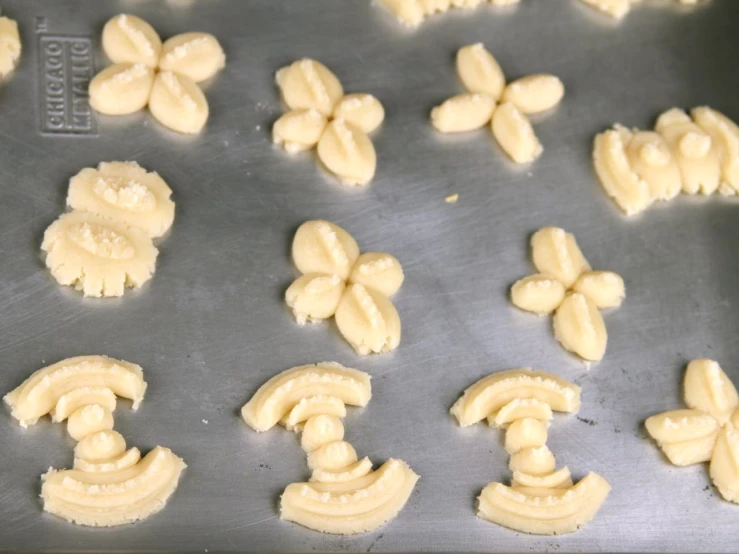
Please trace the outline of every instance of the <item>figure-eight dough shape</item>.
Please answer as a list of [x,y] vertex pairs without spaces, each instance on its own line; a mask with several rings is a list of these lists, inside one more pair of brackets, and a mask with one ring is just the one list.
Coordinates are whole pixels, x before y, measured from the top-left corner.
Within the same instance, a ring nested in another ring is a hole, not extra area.
[[556,463],[553,455],[546,445],[548,430],[553,411],[575,413],[580,408],[580,387],[550,373],[524,368],[490,374],[469,387],[451,408],[451,414],[458,420],[460,427],[466,427],[487,419],[489,426],[505,429],[505,450],[511,455],[509,466],[513,474],[510,486],[494,482],[485,487],[478,498],[478,517],[521,532],[544,535],[571,533],[591,521],[605,500],[611,488],[604,478],[591,472],[575,485],[567,467],[555,470]]
[[543,74],[531,75],[506,84],[505,76],[498,62],[481,42],[460,48],[456,57],[457,74],[468,92],[451,97],[431,111],[431,124],[439,131],[445,133],[468,132],[490,124],[491,131],[502,149],[515,163],[522,164],[533,162],[544,151],[526,114],[547,112],[559,104],[564,96],[564,85],[556,76]]
[[377,98],[369,94],[344,94],[343,88],[337,77],[324,65],[312,59],[300,59],[276,72],[276,82],[280,90],[283,101],[289,110],[274,123],[272,131],[273,142],[291,154],[317,148],[318,157],[324,166],[346,186],[366,186],[374,176],[376,168],[376,153],[369,135],[379,127],[384,119],[384,108]]
[[34,424],[47,413],[55,423],[66,421],[69,434],[76,442],[74,468],[63,470],[50,469],[42,478],[41,496],[45,510],[72,523],[98,527],[118,526],[146,518],[162,509],[177,486],[179,477],[187,465],[169,449],[158,446],[142,458],[138,448],[126,449],[125,439],[112,428],[117,395],[131,400],[134,411],[143,400],[146,389],[142,368],[135,364],[102,356],[80,356],[62,361],[37,371],[3,399],[11,408],[12,416],[24,427]]
[[225,53],[215,37],[207,33],[193,32],[176,35],[163,43],[154,28],[141,18],[126,14],[119,14],[108,21],[103,29],[102,42],[105,53],[114,64],[98,73],[92,80],[89,87],[90,104],[98,112],[110,115],[123,115],[136,112],[147,106],[154,117],[165,126],[180,133],[193,134],[200,132],[207,122],[209,111],[207,100],[198,84],[212,77],[225,66]]
[[555,337],[565,349],[577,355],[587,362],[601,361],[605,353],[607,344],[607,331],[599,310],[619,307],[625,297],[625,286],[622,278],[612,271],[593,271],[577,244],[575,236],[558,227],[545,227],[536,232],[531,239],[533,263],[539,273],[524,278],[516,282],[511,289],[511,301],[517,308],[543,316],[554,312],[553,325]]
[[716,361],[705,359],[697,359],[688,364],[684,380],[684,400],[688,408],[665,412],[648,418],[645,422],[646,429],[672,464],[682,466],[710,462],[709,473],[712,481],[724,499],[739,504],[739,396],[732,382]]
[[330,361],[288,369],[273,377],[262,386],[242,409],[243,420],[255,431],[264,432],[279,424],[302,434],[301,442],[312,474],[309,482],[289,484],[280,498],[280,518],[325,533],[349,535],[374,530],[397,516],[406,503],[419,477],[402,460],[390,459],[375,471],[369,458],[358,459],[356,451],[344,438],[344,427],[340,419],[346,415],[346,405],[362,407],[367,405],[371,397],[370,375]]
[[399,261],[391,255],[383,252],[367,252],[360,255],[358,244],[349,233],[335,224],[322,220],[312,220],[301,225],[295,235],[292,247],[292,256],[296,267],[302,274],[286,291],[285,298],[287,305],[292,309],[298,323],[302,325],[309,321],[316,322],[335,316],[337,327],[344,337],[360,355],[392,351],[400,344],[401,326],[398,312],[388,297],[396,293],[403,283],[404,275]]

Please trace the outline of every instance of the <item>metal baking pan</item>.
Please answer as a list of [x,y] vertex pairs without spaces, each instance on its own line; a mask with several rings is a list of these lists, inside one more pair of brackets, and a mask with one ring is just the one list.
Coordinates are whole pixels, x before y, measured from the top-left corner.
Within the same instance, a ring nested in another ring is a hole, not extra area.
[[[8,392],[39,367],[76,354],[101,353],[142,364],[150,388],[138,413],[122,401],[115,428],[144,451],[158,444],[169,446],[190,465],[166,509],[143,523],[111,529],[75,527],[41,511],[38,477],[49,467],[70,467],[73,447],[64,427],[45,421],[23,431],[4,409],[0,416],[0,550],[30,551],[558,551],[735,551],[739,507],[719,499],[703,466],[673,468],[645,436],[641,422],[652,413],[682,406],[681,385],[685,363],[694,357],[713,357],[739,383],[739,205],[723,198],[681,198],[629,220],[622,216],[598,186],[591,165],[591,137],[614,122],[646,128],[663,108],[709,104],[739,120],[739,75],[733,64],[739,57],[739,1],[713,0],[690,11],[666,4],[639,6],[619,25],[573,0],[524,1],[516,8],[449,12],[410,32],[368,0],[257,0],[143,1],[3,0],[0,7],[21,24],[24,52],[19,68],[0,90],[0,392]],[[246,428],[236,411],[268,377],[293,365],[332,359],[373,374],[373,399],[365,410],[349,410],[347,439],[378,463],[392,456],[407,460],[423,478],[401,516],[378,531],[351,538],[322,535],[278,519],[278,497],[285,485],[308,477],[304,456],[293,433],[277,430],[259,435]],[[553,538],[522,535],[475,518],[475,497],[487,482],[509,478],[501,435],[485,426],[460,430],[447,411],[465,387],[489,372],[527,365],[557,373],[583,386],[583,407],[577,416],[556,416],[548,446],[578,478],[593,470],[608,478],[614,490],[593,522],[575,534]],[[174,191],[178,214],[172,232],[161,242],[157,273],[143,289],[116,300],[94,300],[54,283],[38,250],[43,231],[63,210],[68,179],[85,166],[118,159],[134,160],[164,176]],[[100,28],[109,17],[124,10],[146,18],[165,37],[193,29],[215,33],[227,51],[229,65],[206,86],[212,116],[203,135],[188,139],[164,130],[145,113],[120,119],[90,115],[73,87],[106,64],[100,48]],[[396,353],[359,359],[330,324],[298,327],[281,299],[295,273],[288,254],[292,235],[301,221],[325,217],[350,230],[364,250],[388,250],[403,262],[407,279],[395,300],[403,321],[403,339]],[[371,92],[383,101],[388,117],[374,138],[379,162],[376,178],[366,190],[345,190],[317,168],[310,154],[291,158],[270,143],[270,126],[282,111],[272,78],[278,67],[303,56],[318,58],[336,72],[348,92]],[[512,310],[506,296],[511,282],[532,272],[527,240],[543,225],[559,225],[574,233],[594,268],[615,270],[625,278],[629,294],[622,308],[605,316],[610,339],[605,361],[588,370],[555,343],[549,321]],[[519,169],[505,159],[487,131],[452,138],[438,136],[428,123],[429,108],[461,90],[452,63],[458,46],[483,40],[511,78],[542,71],[559,75],[568,89],[563,105],[534,124],[546,151],[535,164]],[[65,120],[54,123],[45,110],[49,40],[65,51]],[[461,195],[456,205],[443,202],[452,192]]]

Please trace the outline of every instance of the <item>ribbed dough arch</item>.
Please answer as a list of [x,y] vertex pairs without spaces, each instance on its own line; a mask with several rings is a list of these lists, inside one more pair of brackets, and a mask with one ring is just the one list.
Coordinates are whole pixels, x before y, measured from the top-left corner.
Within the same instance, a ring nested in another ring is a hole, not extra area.
[[325,362],[292,368],[277,375],[262,385],[241,411],[242,417],[248,425],[258,432],[268,431],[305,398],[315,396],[329,396],[338,398],[345,404],[362,407],[368,403],[371,396],[370,376],[358,370],[345,367],[335,362]]
[[64,360],[36,371],[20,386],[5,396],[4,400],[11,408],[11,413],[23,427],[34,424],[41,417],[54,411],[54,421],[61,421],[73,412],[72,407],[76,409],[85,405],[110,403],[111,395],[101,389],[106,389],[118,396],[131,399],[135,410],[144,398],[147,385],[143,378],[142,368],[135,364],[102,356],[81,356]]
[[78,469],[66,470],[51,470],[43,476],[42,495],[45,510],[74,523],[91,526],[116,526],[143,519],[163,508],[167,500],[176,488],[180,475],[186,466],[183,460],[164,447],[156,447],[135,465],[118,470],[89,472]]
[[522,368],[494,373],[480,380],[468,388],[452,407],[450,411],[458,420],[461,427],[470,426],[498,411],[513,400],[533,398],[549,405],[553,411],[570,412],[578,410],[580,405],[580,387],[548,372],[536,371],[530,368]]
[[353,480],[336,483],[295,483],[288,486],[281,497],[281,518],[298,523],[312,529],[331,534],[351,534],[370,531],[382,525],[397,515],[406,503],[414,487],[418,477],[405,462],[392,458],[375,471]]
[[590,473],[574,486],[568,488],[544,489],[512,488],[499,483],[490,483],[482,492],[478,498],[478,516],[494,523],[516,530],[532,534],[551,535],[570,533],[591,520],[599,509],[611,489],[607,481],[596,473]]

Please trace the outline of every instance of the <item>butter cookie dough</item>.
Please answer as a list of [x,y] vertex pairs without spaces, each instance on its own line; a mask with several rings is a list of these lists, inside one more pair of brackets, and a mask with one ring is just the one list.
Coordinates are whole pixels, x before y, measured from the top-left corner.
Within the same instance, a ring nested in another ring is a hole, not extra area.
[[[340,419],[346,415],[346,405],[362,407],[367,405],[371,397],[370,375],[330,361],[289,369],[273,377],[262,386],[242,409],[242,416],[247,425],[258,432],[267,431],[279,423],[301,434],[301,441],[312,476],[308,482],[289,484],[280,498],[280,518],[317,531],[334,534],[350,535],[374,530],[397,516],[406,504],[419,477],[403,460],[390,459],[375,471],[369,458],[359,459],[353,446],[344,440],[344,427]],[[302,426],[294,425],[304,419]]]
[[400,318],[396,309],[389,298],[399,290],[404,280],[403,270],[398,260],[392,255],[381,252],[368,252],[360,255],[359,246],[347,231],[328,221],[314,220],[301,225],[295,235],[292,247],[292,255],[295,266],[303,274],[286,290],[285,299],[299,324],[324,320],[334,316],[338,330],[360,355],[392,351],[399,345],[401,334]]
[[300,59],[276,72],[276,82],[285,105],[289,110],[274,123],[272,130],[272,141],[292,154],[316,148],[318,159],[327,170],[339,178],[341,183],[351,187],[367,185],[373,179],[376,169],[376,153],[369,134],[376,130],[384,119],[384,108],[377,98],[368,94],[345,94],[342,85],[332,71],[318,61],[310,59]]
[[187,464],[167,448],[157,446],[142,458],[138,448],[127,449],[125,439],[113,429],[113,412],[117,396],[130,399],[135,410],[143,399],[147,387],[141,367],[135,364],[102,356],[82,356],[64,360],[35,372],[17,388],[6,395],[3,400],[10,406],[12,416],[24,427],[34,424],[47,413],[56,422],[67,421],[68,434],[78,442],[74,450],[74,468],[62,470],[51,468],[42,477],[41,495],[44,510],[72,523],[96,527],[117,526],[144,519],[161,510],[177,487],[180,476]]
[[557,470],[555,457],[546,445],[549,424],[553,411],[575,413],[580,408],[580,387],[550,373],[521,368],[491,374],[467,388],[450,410],[461,427],[468,427],[486,419],[490,425],[505,430],[505,449],[510,455],[509,468],[513,472],[510,486],[494,482],[485,487],[478,498],[478,517],[514,530],[530,534],[549,535],[571,533],[593,520],[612,488],[604,478],[592,472],[575,485],[572,480],[570,470],[566,467]]
[[22,50],[22,45],[18,28],[18,24],[15,20],[2,16],[0,19],[0,81],[7,77],[14,69],[18,63]]

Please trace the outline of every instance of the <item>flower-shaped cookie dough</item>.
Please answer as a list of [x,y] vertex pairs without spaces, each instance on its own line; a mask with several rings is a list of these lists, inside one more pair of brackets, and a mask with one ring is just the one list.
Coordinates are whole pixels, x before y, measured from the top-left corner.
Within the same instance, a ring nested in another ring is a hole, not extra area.
[[521,532],[544,535],[571,533],[590,521],[601,507],[611,489],[607,481],[596,473],[590,473],[575,485],[568,467],[557,470],[555,457],[547,446],[548,430],[554,412],[576,413],[580,407],[580,387],[550,373],[524,368],[492,373],[468,388],[450,410],[463,428],[487,419],[488,426],[505,429],[505,449],[510,454],[509,468],[513,473],[510,487],[494,481],[485,487],[478,498],[478,517]]
[[17,22],[5,16],[0,17],[0,81],[7,77],[15,68],[20,58],[22,47]]
[[469,132],[490,124],[493,135],[503,150],[515,163],[522,164],[533,162],[544,151],[526,114],[542,113],[553,108],[561,101],[564,95],[564,86],[556,76],[544,74],[531,75],[506,84],[505,76],[499,64],[481,42],[462,47],[457,53],[456,64],[459,77],[468,92],[451,97],[431,111],[431,123],[439,131],[445,133]]
[[684,380],[684,399],[689,408],[665,412],[648,418],[645,422],[646,429],[672,464],[679,466],[685,466],[698,463],[710,462],[710,477],[724,499],[739,504],[739,399],[736,388],[717,362],[707,359],[698,359],[689,363]]
[[692,109],[690,115],[678,108],[669,109],[658,117],[653,131],[630,129],[617,124],[612,128],[596,135],[594,142],[593,157],[594,166],[601,184],[606,192],[627,216],[635,215],[647,209],[657,200],[665,201],[675,198],[680,192],[691,195],[702,194],[708,197],[716,192],[724,196],[739,195],[739,126],[725,115],[707,106]]
[[69,436],[78,442],[74,450],[74,468],[62,470],[50,469],[42,477],[41,497],[46,511],[78,525],[101,527],[117,526],[144,519],[161,510],[177,487],[179,478],[187,464],[168,448],[158,446],[142,457],[138,448],[126,449],[126,442],[122,435],[113,430],[117,397],[131,399],[134,411],[143,400],[147,387],[141,366],[105,356],[81,356],[67,359],[41,369],[4,397],[4,402],[10,406],[12,415],[24,428],[48,414],[53,422],[66,422]]
[[358,245],[348,232],[332,223],[315,219],[301,225],[295,235],[292,247],[292,257],[297,268],[302,274],[287,290],[285,296],[287,305],[292,309],[298,323],[302,325],[309,321],[320,321],[334,316],[339,331],[360,355],[392,351],[399,345],[401,334],[401,326],[398,312],[388,297],[398,291],[404,279],[403,271],[397,259],[389,254],[378,252],[367,252],[360,255]]
[[103,70],[94,77],[89,86],[90,105],[98,112],[110,115],[123,115],[136,112],[147,106],[154,117],[165,126],[180,133],[193,134],[201,131],[209,117],[209,107],[205,96],[197,83],[208,79],[225,66],[225,55],[216,38],[207,33],[193,32],[176,35],[163,43],[154,28],[145,21],[133,15],[121,14],[109,19],[104,28],[102,38],[103,48],[107,56],[115,64]]
[[289,110],[273,124],[273,143],[283,146],[288,153],[296,153],[317,147],[318,158],[327,169],[338,177],[343,184],[349,186],[364,186],[374,177],[376,166],[376,152],[368,135],[378,128],[384,119],[384,109],[377,98],[368,94],[344,94],[343,88],[337,77],[321,63],[310,59],[301,59],[277,71],[276,82],[281,92],[282,98]]
[[151,239],[161,236],[168,231],[174,220],[175,204],[170,198],[172,190],[156,172],[148,172],[135,162],[102,162],[96,168],[86,168],[70,179],[67,204],[73,211],[63,215],[46,230],[41,248],[47,253],[46,263],[55,279],[62,285],[73,285],[86,296],[122,296],[126,287],[138,288],[152,277],[158,252]]
[[516,307],[542,316],[554,312],[553,324],[555,337],[565,349],[578,355],[587,362],[600,360],[604,356],[607,343],[607,332],[599,309],[616,308],[621,304],[625,296],[624,280],[617,274],[609,271],[593,271],[579,248],[573,235],[555,227],[545,227],[536,232],[531,240],[533,262],[539,273],[519,280],[511,287],[511,300]]

